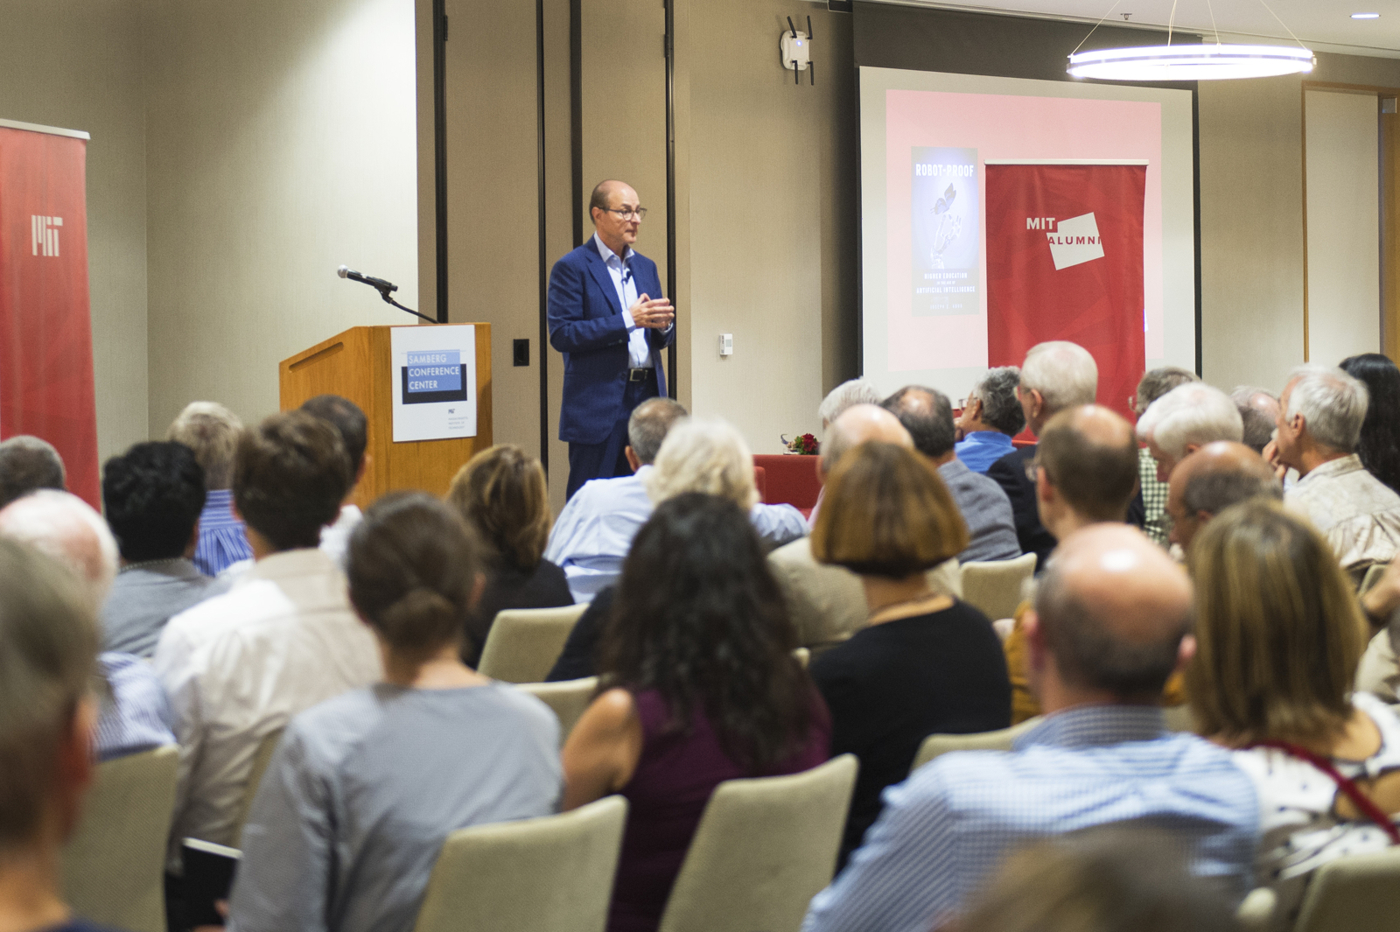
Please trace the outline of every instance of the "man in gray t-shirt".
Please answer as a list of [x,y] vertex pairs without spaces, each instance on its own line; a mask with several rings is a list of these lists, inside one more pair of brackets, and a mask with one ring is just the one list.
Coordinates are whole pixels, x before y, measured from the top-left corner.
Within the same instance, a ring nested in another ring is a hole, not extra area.
[[122,566],[101,611],[102,649],[151,658],[162,629],[172,616],[223,590],[227,585],[199,573],[191,559],[198,536],[198,519],[205,500],[204,474],[190,448],[175,442],[137,443],[124,454],[108,460],[103,469],[102,490],[107,520],[118,542]]

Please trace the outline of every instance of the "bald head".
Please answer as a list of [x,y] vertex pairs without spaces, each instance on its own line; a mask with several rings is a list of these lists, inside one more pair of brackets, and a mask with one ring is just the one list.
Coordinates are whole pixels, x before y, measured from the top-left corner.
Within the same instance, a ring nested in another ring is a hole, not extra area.
[[1084,528],[1061,542],[1038,585],[1035,608],[1038,639],[1051,661],[1059,685],[1076,694],[1102,694],[1122,702],[1155,702],[1176,666],[1181,642],[1191,625],[1192,589],[1186,574],[1162,550],[1134,528],[1117,524],[1100,524]]
[[1035,456],[1048,487],[1039,491],[1041,509],[1068,508],[1085,521],[1123,521],[1137,488],[1138,476],[1138,452],[1132,426],[1117,413],[1098,405],[1085,405],[1062,410],[1047,422],[1039,438]]
[[1250,446],[1234,441],[1218,441],[1206,445],[1184,458],[1172,472],[1166,509],[1172,520],[1171,541],[1187,549],[1199,529],[1215,515],[1234,504],[1259,496],[1282,500],[1282,487],[1273,470]]
[[893,414],[881,407],[871,404],[857,404],[848,408],[830,425],[821,453],[821,467],[823,475],[829,474],[844,453],[857,445],[870,441],[886,442],[912,449],[914,445],[910,434]]
[[937,390],[921,386],[905,386],[882,402],[882,407],[894,414],[909,433],[916,449],[925,456],[938,462],[951,455],[955,445],[956,430],[950,400]]
[[17,500],[0,510],[0,535],[30,544],[61,563],[76,575],[84,587],[90,607],[95,611],[103,603],[117,571],[118,549],[114,538],[101,516],[78,497],[67,492],[41,490]]

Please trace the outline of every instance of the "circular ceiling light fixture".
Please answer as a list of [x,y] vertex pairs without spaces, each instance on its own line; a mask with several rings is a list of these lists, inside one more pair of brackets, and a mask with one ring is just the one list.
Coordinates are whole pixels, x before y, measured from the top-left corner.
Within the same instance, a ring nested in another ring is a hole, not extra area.
[[1068,73],[1073,77],[1106,80],[1148,82],[1213,80],[1264,77],[1311,72],[1316,64],[1312,50],[1301,47],[1224,44],[1215,43],[1122,48],[1076,52],[1069,56]]

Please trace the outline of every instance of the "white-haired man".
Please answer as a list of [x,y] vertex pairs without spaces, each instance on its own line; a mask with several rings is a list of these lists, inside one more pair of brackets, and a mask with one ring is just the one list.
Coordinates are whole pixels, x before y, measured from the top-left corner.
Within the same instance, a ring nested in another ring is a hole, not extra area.
[[[1097,389],[1097,366],[1092,356],[1082,347],[1069,341],[1050,341],[1033,346],[1026,355],[1016,392],[1030,431],[1037,435],[1053,415],[1068,407],[1094,403]],[[1012,505],[1019,544],[1023,553],[1037,553],[1037,565],[1043,566],[1057,541],[1044,527],[1039,516],[1034,475],[1035,446],[1015,450],[993,463],[985,472],[1005,490]]]
[[[634,408],[628,422],[629,443],[623,451],[634,473],[630,476],[594,479],[584,484],[567,503],[553,528],[543,557],[564,569],[575,603],[589,602],[617,581],[633,538],[650,516],[655,504],[647,483],[657,456],[672,429],[688,416],[684,407],[672,399],[662,397],[645,400]],[[769,548],[779,546],[805,534],[806,526],[800,511],[790,505],[771,505],[758,503],[749,510],[756,530]],[[749,473],[753,472],[752,457],[745,446],[742,452],[747,457]]]
[[1400,496],[1365,470],[1356,451],[1369,400],[1365,385],[1340,369],[1308,364],[1293,371],[1281,397],[1281,411],[1277,423],[1278,462],[1298,470],[1299,481],[1285,493],[1285,506],[1307,517],[1329,542],[1343,567],[1358,583],[1372,564],[1390,562],[1400,551]]
[[[21,497],[0,510],[0,536],[29,544],[68,568],[80,585],[80,592],[94,617],[106,598],[118,570],[118,546],[107,525],[95,510],[71,493],[45,489]],[[110,686],[112,700],[103,703],[97,723],[96,751],[102,761],[175,742],[171,711],[166,694],[152,667],[131,653],[105,652],[98,656],[98,667]]]
[[1222,440],[1240,442],[1243,435],[1243,422],[1235,402],[1222,391],[1202,382],[1189,382],[1173,389],[1152,402],[1142,414],[1137,423],[1137,438],[1144,442],[1157,465],[1158,482],[1168,482],[1172,471],[1182,459],[1209,443]]

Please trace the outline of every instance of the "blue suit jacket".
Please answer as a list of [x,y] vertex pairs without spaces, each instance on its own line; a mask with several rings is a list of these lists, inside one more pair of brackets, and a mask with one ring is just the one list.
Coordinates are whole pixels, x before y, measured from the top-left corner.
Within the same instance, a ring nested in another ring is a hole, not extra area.
[[[547,314],[551,345],[564,355],[565,372],[559,428],[559,440],[572,443],[603,443],[623,414],[624,392],[629,369],[628,334],[614,283],[592,237],[554,264],[550,279]],[[639,296],[662,297],[662,290],[655,263],[635,251],[629,263]],[[656,369],[660,394],[666,395],[665,373],[660,353],[674,337],[675,326],[664,332],[649,328],[646,335]]]

